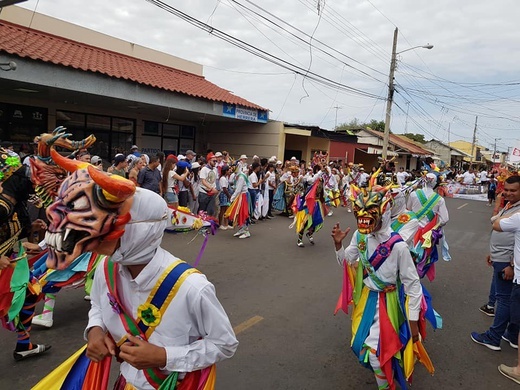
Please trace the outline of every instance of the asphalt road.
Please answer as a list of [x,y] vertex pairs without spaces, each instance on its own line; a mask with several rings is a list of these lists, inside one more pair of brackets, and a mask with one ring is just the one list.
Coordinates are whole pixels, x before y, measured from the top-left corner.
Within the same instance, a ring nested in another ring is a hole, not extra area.
[[[297,247],[295,231],[288,228],[292,220],[282,217],[258,223],[251,227],[252,238],[244,240],[233,238],[232,231],[219,231],[217,237],[211,237],[199,267],[216,286],[218,295],[235,328],[240,345],[234,358],[218,365],[217,389],[279,390],[326,389],[376,389],[372,373],[359,365],[349,347],[350,333],[350,317],[342,313],[334,317],[333,312],[341,286],[341,270],[335,259],[330,232],[333,224],[339,221],[343,227],[355,227],[353,216],[340,207],[327,219],[324,228],[317,233],[314,246]],[[485,264],[490,226],[491,209],[482,202],[458,199],[446,199],[451,216],[446,232],[453,259],[450,263],[439,260],[435,282],[424,281],[434,300],[434,307],[443,316],[444,328],[435,332],[430,328],[425,345],[436,368],[435,376],[430,376],[422,366],[417,365],[413,388],[422,389],[511,389],[515,385],[499,373],[496,367],[501,363],[512,365],[516,362],[516,351],[503,341],[501,352],[495,352],[471,342],[470,331],[483,331],[492,324],[492,319],[479,312],[478,308],[487,301],[491,271]],[[81,346],[89,303],[82,300],[84,293],[80,290],[69,290],[59,293],[56,307],[54,327],[48,330],[34,328],[33,342],[52,344],[53,348],[43,356],[20,362],[13,361],[12,352],[16,335],[0,329],[0,389],[28,389]],[[202,237],[188,233],[180,235],[166,235],[163,242],[165,248],[189,262],[194,262],[202,242]]]

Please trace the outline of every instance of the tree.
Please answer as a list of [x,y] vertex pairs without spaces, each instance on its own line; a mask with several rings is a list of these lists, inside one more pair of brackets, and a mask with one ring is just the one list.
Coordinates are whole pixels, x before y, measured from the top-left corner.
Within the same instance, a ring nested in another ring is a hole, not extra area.
[[373,119],[368,123],[360,123],[359,119],[355,118],[349,122],[343,123],[338,125],[335,129],[335,131],[348,130],[354,130],[365,129],[369,127],[373,130],[381,132],[384,132],[384,128],[385,126],[384,121],[378,121]]
[[424,144],[426,141],[423,134],[405,133],[406,134],[402,134],[405,136],[416,142],[418,142]]

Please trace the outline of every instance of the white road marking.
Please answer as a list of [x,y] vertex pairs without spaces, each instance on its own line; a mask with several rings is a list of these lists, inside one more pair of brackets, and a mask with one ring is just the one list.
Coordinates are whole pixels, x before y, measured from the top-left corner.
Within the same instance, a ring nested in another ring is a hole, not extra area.
[[466,203],[462,205],[457,208],[457,209],[461,209],[469,204],[467,203]]

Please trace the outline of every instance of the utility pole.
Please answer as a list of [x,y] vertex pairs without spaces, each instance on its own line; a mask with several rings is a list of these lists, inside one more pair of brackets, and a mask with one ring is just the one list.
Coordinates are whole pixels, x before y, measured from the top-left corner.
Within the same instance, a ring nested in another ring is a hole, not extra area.
[[450,139],[450,135],[451,123],[450,121],[448,128],[447,134],[448,138],[448,148],[449,146],[448,153],[448,163],[450,167],[451,165],[451,152]]
[[387,152],[389,140],[391,113],[394,91],[394,74],[396,66],[396,52],[398,33],[398,28],[396,27],[394,31],[394,36],[393,41],[391,63],[390,68],[388,88],[388,94],[386,112],[384,134],[382,150],[382,157],[385,161],[387,157]]
[[335,119],[335,124],[334,131],[336,131],[337,125],[337,120],[338,110],[342,108],[343,107],[337,106],[332,107],[336,110]]
[[473,159],[475,151],[476,139],[477,126],[478,116],[476,116],[474,129],[473,136],[472,148],[470,162],[470,168],[472,167],[473,163]]

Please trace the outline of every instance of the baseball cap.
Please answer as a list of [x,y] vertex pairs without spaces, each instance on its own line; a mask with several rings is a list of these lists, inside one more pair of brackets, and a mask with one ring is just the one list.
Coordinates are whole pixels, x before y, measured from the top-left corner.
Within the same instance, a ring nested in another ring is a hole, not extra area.
[[215,154],[211,153],[208,153],[206,157],[206,161],[208,162],[212,159],[215,158]]
[[93,165],[97,165],[102,162],[102,159],[98,156],[96,155],[91,157],[91,164]]
[[174,161],[175,162],[179,161],[178,160],[178,158],[173,154],[169,154],[166,159],[166,160],[170,160],[170,159]]
[[177,157],[178,161],[186,159],[186,156],[185,156],[181,154],[180,153]]
[[243,154],[238,158],[241,159],[248,159],[248,157],[244,154]]
[[191,168],[193,169],[198,168],[200,168],[200,164],[197,162],[195,162],[191,164]]
[[137,149],[135,150],[139,149],[137,145],[132,145],[131,150]]
[[195,156],[197,154],[192,150],[187,150],[185,153],[185,155],[189,155],[190,154]]
[[120,163],[125,161],[126,159],[124,155],[120,154],[119,154],[115,156],[114,161],[114,165],[118,165]]
[[215,155],[215,157],[222,157],[222,153],[220,152],[216,152]]

